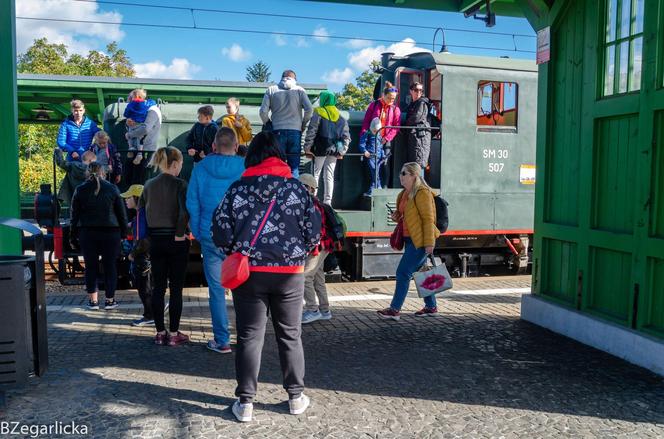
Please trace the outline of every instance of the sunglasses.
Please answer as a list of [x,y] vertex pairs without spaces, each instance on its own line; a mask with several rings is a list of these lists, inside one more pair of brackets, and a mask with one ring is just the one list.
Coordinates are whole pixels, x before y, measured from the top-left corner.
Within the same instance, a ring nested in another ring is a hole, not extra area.
[[412,90],[418,92],[423,92],[423,89],[421,88],[416,88]]
[[393,87],[394,88],[391,88],[387,89],[387,93],[388,92],[398,93],[398,89]]
[[400,175],[402,176],[406,176],[409,175],[408,172],[405,171],[401,171]]

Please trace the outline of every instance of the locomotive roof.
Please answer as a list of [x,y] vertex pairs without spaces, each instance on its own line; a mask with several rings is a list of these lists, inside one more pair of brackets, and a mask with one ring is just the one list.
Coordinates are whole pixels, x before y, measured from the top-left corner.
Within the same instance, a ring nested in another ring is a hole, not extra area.
[[[423,65],[437,64],[439,71],[442,66],[456,66],[477,68],[537,72],[538,70],[535,61],[515,58],[492,57],[471,55],[465,55],[449,53],[423,52],[420,52],[407,55],[408,59],[420,59]],[[394,60],[403,59],[406,57],[393,57]]]

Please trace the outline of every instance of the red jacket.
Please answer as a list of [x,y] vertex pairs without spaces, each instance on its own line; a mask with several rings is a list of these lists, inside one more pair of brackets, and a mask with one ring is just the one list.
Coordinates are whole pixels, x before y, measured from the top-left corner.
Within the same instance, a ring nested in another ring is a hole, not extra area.
[[[369,129],[372,120],[377,117],[380,118],[381,110],[383,106],[383,100],[379,99],[372,102],[367,108],[360,133],[360,136]],[[400,126],[401,112],[398,106],[394,105],[390,105],[387,109],[387,114],[385,126]],[[387,142],[391,142],[398,133],[400,129],[396,128],[387,128],[382,131],[381,135]]]

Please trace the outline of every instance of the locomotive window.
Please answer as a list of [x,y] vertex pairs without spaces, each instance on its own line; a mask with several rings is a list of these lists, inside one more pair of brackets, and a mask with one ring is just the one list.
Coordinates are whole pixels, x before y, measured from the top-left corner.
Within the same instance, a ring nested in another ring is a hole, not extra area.
[[479,131],[491,130],[493,128],[516,131],[518,114],[518,84],[510,82],[486,81],[479,81],[477,89],[477,113],[476,118]]
[[607,96],[641,90],[641,71],[643,38],[644,0],[605,0],[605,22],[603,73],[603,96]]

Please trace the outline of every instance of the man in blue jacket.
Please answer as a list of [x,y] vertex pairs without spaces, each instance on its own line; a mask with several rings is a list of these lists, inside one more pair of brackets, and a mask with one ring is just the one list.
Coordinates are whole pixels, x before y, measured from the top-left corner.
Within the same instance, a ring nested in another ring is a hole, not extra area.
[[209,340],[207,346],[210,350],[221,353],[230,353],[230,337],[225,300],[225,291],[220,282],[221,265],[225,255],[213,243],[211,233],[211,226],[213,213],[222,200],[229,186],[240,178],[245,169],[243,158],[236,155],[238,144],[237,138],[233,130],[223,126],[217,132],[213,145],[213,154],[207,156],[194,168],[189,182],[186,205],[190,216],[190,227],[194,236],[201,244],[204,270],[209,289],[209,303],[211,312],[214,340]]
[[82,101],[76,99],[71,101],[70,105],[72,114],[65,119],[60,126],[57,139],[57,145],[62,151],[67,153],[67,161],[81,161],[82,156],[85,151],[89,150],[94,136],[100,130],[94,121],[85,115],[85,108]]

